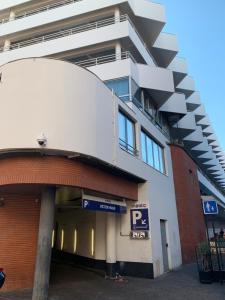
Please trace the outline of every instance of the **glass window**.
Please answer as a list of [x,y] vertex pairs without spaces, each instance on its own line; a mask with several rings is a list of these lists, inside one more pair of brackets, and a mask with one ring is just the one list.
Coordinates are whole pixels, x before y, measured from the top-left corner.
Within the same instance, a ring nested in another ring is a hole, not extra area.
[[135,140],[134,133],[135,135],[134,127],[134,123],[125,115],[121,112],[119,112],[119,143],[122,149],[126,150],[127,151],[132,154],[135,154]]
[[153,143],[152,139],[151,139],[146,135],[145,134],[147,142],[146,144],[147,148],[146,150],[147,152],[147,163],[152,166],[154,167],[154,158],[153,147]]
[[105,83],[107,86],[109,88],[114,91],[114,92],[121,100],[125,101],[129,101],[129,79],[127,76],[126,78],[122,78],[113,80],[106,81]]
[[161,146],[143,131],[141,131],[141,140],[142,156],[142,160],[162,173],[165,173],[165,167],[164,156],[163,147]]
[[146,147],[147,149],[146,144],[146,136],[142,131],[141,133],[141,137],[142,153],[142,160],[147,163],[147,154]]

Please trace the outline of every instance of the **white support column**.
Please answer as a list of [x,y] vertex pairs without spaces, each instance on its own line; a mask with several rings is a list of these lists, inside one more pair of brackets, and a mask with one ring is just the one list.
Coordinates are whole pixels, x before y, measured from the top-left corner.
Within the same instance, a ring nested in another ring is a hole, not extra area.
[[116,275],[116,264],[117,260],[116,249],[117,245],[116,244],[116,215],[112,213],[107,213],[106,226],[106,273],[110,278],[114,278]]
[[117,42],[115,46],[115,50],[116,60],[120,60],[122,55],[122,50],[121,43],[119,42]]
[[36,264],[32,300],[47,300],[48,298],[49,279],[50,273],[51,254],[52,248],[51,250],[52,240],[52,233],[54,225],[55,200],[55,187],[47,187],[43,189],[41,197],[41,205],[39,226],[39,230],[37,251]]
[[11,41],[9,40],[5,40],[4,44],[3,51],[6,51],[10,49]]
[[14,20],[16,15],[15,16],[15,12],[11,10],[9,15],[9,19],[10,21]]
[[119,22],[120,18],[120,14],[121,16],[119,7],[116,7],[114,12],[114,16],[116,21]]

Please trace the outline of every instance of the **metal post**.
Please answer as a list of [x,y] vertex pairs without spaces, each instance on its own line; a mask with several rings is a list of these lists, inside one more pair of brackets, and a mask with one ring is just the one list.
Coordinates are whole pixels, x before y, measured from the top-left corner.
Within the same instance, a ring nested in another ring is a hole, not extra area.
[[[219,271],[219,281],[222,282],[221,273],[221,268],[218,249],[217,239],[215,237],[215,242],[216,252],[217,260]],[[214,238],[215,236],[215,226],[214,221],[213,219],[212,223]]]
[[51,255],[52,233],[54,225],[54,219],[55,197],[55,187],[47,187],[43,189],[41,197],[41,206],[40,215],[39,230],[37,251],[36,264],[32,300],[47,300],[48,296],[49,280],[50,271]]

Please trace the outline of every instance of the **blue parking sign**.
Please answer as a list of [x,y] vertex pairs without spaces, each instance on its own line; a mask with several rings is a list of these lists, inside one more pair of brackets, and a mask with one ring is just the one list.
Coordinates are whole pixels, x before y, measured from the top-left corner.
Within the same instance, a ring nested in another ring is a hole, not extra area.
[[146,208],[144,209],[132,209],[130,210],[131,226],[131,230],[149,230],[149,224],[148,209]]
[[218,214],[218,206],[216,201],[214,200],[206,200],[204,201],[203,202],[203,210],[205,215],[216,214]]

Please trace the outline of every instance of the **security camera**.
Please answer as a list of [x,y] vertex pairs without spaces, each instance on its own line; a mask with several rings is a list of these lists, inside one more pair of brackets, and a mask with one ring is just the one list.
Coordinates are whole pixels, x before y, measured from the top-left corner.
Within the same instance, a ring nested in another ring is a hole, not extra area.
[[41,136],[37,138],[37,143],[38,141],[39,146],[43,147],[46,146],[47,142],[47,140],[45,136],[44,135],[43,133]]

